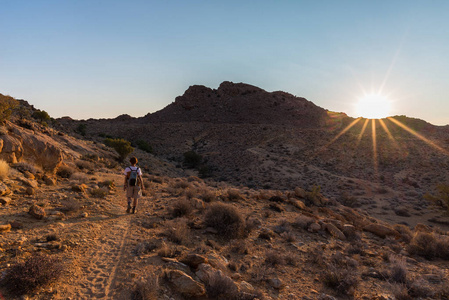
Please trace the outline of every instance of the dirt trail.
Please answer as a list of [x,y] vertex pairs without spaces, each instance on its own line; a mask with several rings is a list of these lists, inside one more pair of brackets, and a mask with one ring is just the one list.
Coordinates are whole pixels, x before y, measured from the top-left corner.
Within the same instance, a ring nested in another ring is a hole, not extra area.
[[89,227],[85,226],[74,225],[65,230],[77,231],[85,237],[79,257],[74,257],[72,264],[77,270],[58,296],[57,299],[116,299],[114,296],[114,289],[116,285],[117,273],[123,266],[130,253],[124,250],[131,234],[132,220],[138,216],[125,213],[125,197],[121,186],[118,186],[116,194],[109,199],[111,206],[103,215],[101,219],[91,223]]

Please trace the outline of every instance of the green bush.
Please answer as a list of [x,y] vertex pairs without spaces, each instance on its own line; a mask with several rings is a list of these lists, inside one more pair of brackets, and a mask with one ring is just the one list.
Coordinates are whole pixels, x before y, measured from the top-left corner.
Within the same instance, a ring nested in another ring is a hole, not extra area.
[[147,142],[143,140],[137,140],[136,143],[137,147],[143,151],[144,151],[148,153],[153,153],[153,150],[151,145]]
[[86,134],[87,124],[83,123],[81,124],[79,124],[75,130],[75,132],[79,133],[80,135],[85,136]]
[[194,151],[189,151],[184,153],[184,165],[191,168],[195,168],[199,166],[201,164],[202,160],[202,156]]
[[33,118],[40,121],[41,122],[46,122],[51,120],[50,116],[49,115],[46,111],[42,110],[36,110],[32,115]]
[[9,119],[13,111],[18,105],[18,101],[11,97],[12,96],[7,96],[0,94],[0,122],[2,122]]
[[118,139],[120,138],[115,139],[107,138],[104,142],[107,146],[111,147],[118,153],[120,161],[123,162],[127,156],[128,155],[134,151],[134,148],[132,147],[130,142],[123,139]]

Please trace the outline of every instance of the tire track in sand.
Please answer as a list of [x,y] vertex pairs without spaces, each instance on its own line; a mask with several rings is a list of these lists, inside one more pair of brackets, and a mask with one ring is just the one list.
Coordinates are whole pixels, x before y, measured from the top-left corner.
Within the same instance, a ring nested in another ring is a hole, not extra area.
[[131,218],[128,216],[120,216],[104,223],[101,228],[102,232],[101,238],[97,241],[95,246],[90,249],[82,259],[81,268],[82,266],[82,274],[80,280],[80,290],[76,294],[77,299],[93,298],[98,299],[111,299],[111,293],[114,286],[117,269],[120,265],[123,258],[124,248],[130,229]]

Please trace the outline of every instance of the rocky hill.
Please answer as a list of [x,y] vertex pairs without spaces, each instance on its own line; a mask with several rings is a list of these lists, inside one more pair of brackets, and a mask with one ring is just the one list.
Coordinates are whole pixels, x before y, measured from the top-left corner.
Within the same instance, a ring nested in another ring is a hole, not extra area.
[[[47,123],[32,117],[34,108],[22,103],[30,111],[1,124],[0,132],[0,298],[11,299],[264,299],[448,299],[449,241],[447,215],[423,200],[422,194],[437,174],[444,180],[445,130],[419,121],[396,118],[426,137],[427,142],[389,123],[390,132],[400,150],[388,142],[391,138],[378,124],[376,139],[378,163],[374,167],[373,136],[367,134],[358,139],[365,123],[361,120],[335,141],[337,134],[354,121],[341,114],[322,114],[323,110],[314,106],[304,114],[304,118],[322,116],[321,121],[303,123],[300,119],[293,126],[274,119],[250,123],[211,121],[173,122],[167,112],[155,113],[171,122],[151,121],[152,115],[137,119],[125,116],[112,120],[75,121],[68,118]],[[123,137],[136,142],[140,139],[150,142],[154,149],[154,155],[137,149],[135,153],[144,172],[145,189],[136,214],[127,214],[123,183],[123,167],[115,159],[117,154],[100,142],[107,136]],[[204,179],[193,176],[199,171],[183,166],[182,153],[191,150],[203,155],[203,163],[212,168],[211,176]],[[356,168],[354,164],[365,165],[366,175]],[[368,122],[364,132],[374,132]],[[429,145],[429,141],[438,142],[440,148]]]

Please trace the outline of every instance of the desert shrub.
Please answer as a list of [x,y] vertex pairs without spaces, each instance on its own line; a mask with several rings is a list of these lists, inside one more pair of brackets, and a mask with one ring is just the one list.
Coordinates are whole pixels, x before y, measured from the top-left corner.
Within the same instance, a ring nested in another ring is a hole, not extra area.
[[348,192],[344,191],[346,192],[342,192],[338,200],[342,205],[353,208],[360,207],[361,205],[361,204],[357,199],[357,198],[351,195]]
[[288,243],[292,243],[296,241],[296,237],[294,233],[291,231],[281,232],[281,237],[285,239],[285,241],[290,242]]
[[404,259],[392,258],[389,260],[393,263],[390,270],[389,275],[390,280],[396,283],[406,283],[407,281],[407,271],[406,264]]
[[175,257],[176,255],[176,248],[170,246],[163,242],[157,252],[158,256],[163,257]]
[[41,122],[47,122],[51,120],[50,116],[49,115],[46,111],[42,110],[38,110],[34,112],[33,111],[32,117],[37,120]]
[[83,136],[87,135],[86,134],[87,129],[87,125],[88,124],[82,123],[80,124],[76,127],[75,132]]
[[394,299],[399,300],[411,300],[415,299],[413,297],[409,295],[409,291],[406,285],[404,284],[397,284],[392,286],[392,293],[394,297]]
[[189,200],[184,198],[185,199],[180,198],[182,199],[177,200],[173,203],[172,212],[172,216],[176,218],[179,217],[185,216],[191,214],[193,210],[193,208]]
[[171,188],[172,187],[176,189],[186,189],[191,187],[191,184],[188,182],[184,180],[177,180],[171,184]]
[[214,201],[216,199],[216,195],[215,191],[208,189],[202,189],[204,190],[200,191],[200,197],[203,201],[208,203]]
[[188,151],[183,154],[184,157],[184,161],[183,162],[185,166],[191,168],[195,168],[199,166],[201,164],[202,160],[202,156],[194,151]]
[[89,181],[89,177],[85,174],[80,172],[74,172],[70,177],[70,179],[80,182],[85,183]]
[[4,180],[8,177],[10,168],[8,163],[6,161],[2,160],[0,160],[0,179]]
[[187,199],[191,199],[195,197],[195,195],[196,197],[198,192],[197,189],[193,188],[189,188],[187,189],[186,189],[184,193]]
[[138,140],[134,143],[136,143],[137,147],[143,151],[147,152],[148,153],[153,153],[153,149],[151,145],[147,142],[143,140]]
[[61,177],[62,178],[70,178],[76,171],[75,169],[69,166],[63,165],[58,168],[56,172],[57,176]]
[[199,166],[198,171],[198,175],[202,178],[207,178],[212,176],[212,171],[210,166],[203,164]]
[[218,231],[218,234],[225,238],[233,238],[240,237],[243,233],[245,226],[245,222],[240,212],[236,208],[231,205],[217,202],[210,205],[205,214],[204,220],[206,225],[215,229]]
[[14,265],[10,268],[7,271],[1,282],[10,293],[18,296],[35,292],[39,288],[47,285],[59,278],[63,271],[63,266],[60,260],[39,254],[34,254],[24,262]]
[[145,241],[138,244],[136,246],[134,250],[134,253],[138,256],[149,253],[154,250],[158,248],[161,244],[160,241],[156,240],[151,240],[149,241]]
[[78,212],[81,208],[81,206],[79,202],[74,199],[69,199],[67,200],[63,200],[61,203],[61,208],[60,206],[59,210],[67,214],[72,213]]
[[112,180],[105,180],[103,181],[98,184],[99,186],[99,187],[108,189],[109,190],[114,190],[115,188],[115,182]]
[[430,260],[436,258],[449,259],[449,237],[440,235],[435,233],[417,232],[413,237],[409,244],[407,249],[410,254],[418,255]]
[[246,240],[240,241],[242,240],[236,240],[230,244],[229,247],[229,251],[236,254],[240,254],[245,255],[249,253],[250,246],[248,242]]
[[319,201],[322,196],[321,191],[321,187],[319,186],[313,185],[310,191],[305,192],[305,204],[309,206],[315,203],[319,202]]
[[210,299],[238,299],[238,289],[236,285],[233,280],[224,274],[220,270],[212,274],[209,279],[205,286],[207,294]]
[[409,227],[405,225],[401,224],[396,224],[395,226],[394,224],[394,229],[400,233],[401,235],[401,240],[405,242],[405,243],[409,243],[411,240],[413,236],[413,234]]
[[285,260],[284,256],[277,251],[272,250],[268,250],[265,254],[265,264],[272,266],[280,265],[284,265],[285,264]]
[[352,295],[359,282],[358,276],[354,270],[349,268],[344,268],[333,265],[329,265],[322,277],[322,282],[328,287],[333,289],[339,293],[343,295]]
[[425,194],[424,197],[427,200],[435,204],[445,208],[449,210],[449,185],[447,184],[440,184],[438,185],[437,186],[437,192],[435,195],[429,194]]
[[228,189],[227,192],[227,199],[234,202],[239,200],[242,199],[242,195],[241,195],[239,190],[235,189]]
[[120,138],[114,139],[108,138],[104,141],[105,145],[106,145],[112,148],[116,151],[119,156],[119,159],[122,163],[128,155],[134,151],[134,149],[129,141],[122,139],[118,139]]
[[4,126],[0,125],[0,136],[3,136],[8,134],[8,129]]
[[91,196],[95,198],[104,198],[109,194],[109,190],[107,188],[103,187],[101,188],[95,188],[91,190],[90,191]]
[[144,277],[143,277],[134,284],[134,288],[131,297],[132,300],[155,300],[159,299],[158,296],[158,291],[160,287],[159,284],[159,276],[153,271]]
[[75,164],[78,168],[82,170],[86,170],[91,171],[95,169],[95,165],[92,162],[84,160],[77,160]]
[[178,220],[171,222],[167,222],[166,230],[164,231],[163,235],[167,237],[168,240],[177,244],[185,244],[188,240],[189,242],[190,232],[189,228],[185,219],[178,219]]
[[0,122],[2,122],[9,119],[11,115],[14,110],[18,105],[18,101],[12,97],[6,95],[0,94]]
[[424,279],[420,278],[417,278],[408,284],[409,292],[410,296],[414,297],[416,300],[416,298],[420,298],[433,297],[433,290]]

